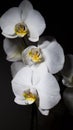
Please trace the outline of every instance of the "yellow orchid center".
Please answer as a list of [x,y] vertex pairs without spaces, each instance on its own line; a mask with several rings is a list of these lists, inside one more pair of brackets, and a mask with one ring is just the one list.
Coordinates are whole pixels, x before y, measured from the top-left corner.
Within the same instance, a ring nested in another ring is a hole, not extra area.
[[26,92],[22,95],[24,96],[25,100],[34,102],[36,99],[37,98],[35,94],[33,94],[30,92]]
[[28,32],[27,28],[23,25],[23,24],[19,23],[15,25],[15,34],[16,34],[21,37],[24,37]]
[[31,59],[33,62],[38,63],[42,61],[43,59],[43,57],[41,53],[41,49],[37,48],[31,48],[33,49],[29,50],[28,55]]

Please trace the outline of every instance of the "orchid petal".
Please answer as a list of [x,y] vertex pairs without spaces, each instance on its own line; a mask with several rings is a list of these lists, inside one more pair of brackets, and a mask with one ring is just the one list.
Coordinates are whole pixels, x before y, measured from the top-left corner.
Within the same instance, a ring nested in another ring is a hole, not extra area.
[[36,84],[35,88],[37,89],[39,100],[39,107],[42,109],[49,109],[55,106],[59,101],[61,97],[60,96],[60,91],[58,83],[54,76],[47,72],[45,73],[46,72],[42,73],[41,74],[40,80],[38,84]]
[[40,108],[38,108],[41,114],[46,116],[49,115],[49,110],[45,110],[44,108],[44,110]]
[[33,71],[32,83],[34,87],[35,89],[39,83],[42,79],[40,78],[44,75],[46,75],[44,74],[48,72],[48,71],[45,63],[41,63],[41,64],[34,66],[36,65],[31,66],[31,70]]
[[62,82],[64,86],[65,85],[67,87],[71,87],[69,88],[73,87],[73,77],[67,77],[63,76]]
[[21,22],[21,21],[18,8],[16,7],[12,7],[14,8],[11,8],[2,15],[0,23],[1,28],[3,32],[3,34],[12,35],[14,35],[15,31],[14,33],[14,28],[16,24]]
[[[14,78],[13,78],[13,80],[12,80],[12,89],[15,95],[16,98],[15,101],[17,101],[16,99],[21,99],[22,101],[21,102],[24,102],[23,100],[24,100],[23,94],[24,94],[25,91],[28,91],[30,88],[31,87],[31,78],[32,78],[32,72],[29,67],[25,67],[18,71]],[[20,102],[17,102],[19,104]],[[28,102],[30,104],[30,102]],[[31,102],[32,103],[32,102]],[[23,105],[23,104],[22,105]]]
[[28,15],[26,19],[25,18],[25,23],[27,26],[29,30],[29,40],[35,42],[39,40],[39,36],[43,33],[46,27],[45,21],[43,17],[39,12],[35,10],[31,10]]
[[18,39],[9,39],[5,38],[4,41],[4,47],[3,45],[6,55],[7,53],[7,60],[10,61],[14,61],[21,60],[21,55],[23,48],[24,50],[23,44],[24,44],[22,40],[23,39],[16,38]]
[[[45,46],[49,45],[47,44],[52,42],[56,39],[55,38],[51,36],[45,35],[46,36],[41,36],[38,42],[38,47],[40,44],[41,48],[47,47]],[[46,44],[43,42],[48,41],[48,43]]]
[[23,68],[19,71],[17,73],[13,79],[12,82],[12,88],[15,89],[17,88],[18,89],[23,91],[29,89],[31,85],[31,81],[32,73],[31,69],[29,67],[25,67]]
[[31,104],[36,100],[29,100],[25,99],[24,94],[24,93],[29,92],[30,92],[35,95],[37,95],[35,88],[31,88],[32,81],[31,77],[32,79],[32,72],[29,67],[25,67],[23,68],[18,72],[17,73],[12,81],[12,88],[15,95],[15,99],[14,100],[16,103],[22,105]]
[[42,49],[46,49],[50,44],[50,42],[46,40],[47,41],[42,42],[42,44],[38,44],[38,47]]
[[[45,61],[47,65],[48,69],[50,73],[54,74],[61,70],[63,68],[64,62],[64,53],[62,47],[59,45],[61,44],[59,44],[55,41],[54,41],[50,43],[48,42],[50,41],[46,41],[42,44],[47,44],[49,45],[45,47],[47,48],[43,48],[42,51],[45,58]],[[41,46],[40,47],[41,49]]]
[[62,71],[62,75],[67,76],[65,77],[70,77],[68,76],[72,75],[73,71],[73,55],[71,54],[67,55],[65,57],[65,63]]
[[22,20],[26,21],[24,20],[27,18],[28,14],[33,8],[32,3],[31,5],[30,1],[26,0],[24,0],[20,3],[19,7],[20,13]]
[[11,64],[11,71],[13,78],[15,76],[17,72],[25,66],[23,63],[24,62],[15,62]]
[[9,34],[9,35],[3,32],[2,31],[2,35],[6,37],[7,38],[13,39],[18,37],[16,34],[12,35]]
[[61,73],[63,77],[62,83],[66,86],[69,87],[73,87],[73,55],[69,54],[71,55],[66,55],[65,59],[65,63],[63,68],[61,72]]

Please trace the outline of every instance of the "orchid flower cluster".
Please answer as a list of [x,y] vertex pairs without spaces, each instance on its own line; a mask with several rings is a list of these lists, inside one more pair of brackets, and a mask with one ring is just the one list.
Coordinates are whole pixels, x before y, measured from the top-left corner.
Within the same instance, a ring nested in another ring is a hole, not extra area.
[[[48,115],[49,114],[49,110],[55,106],[60,100],[61,99],[60,88],[59,84],[55,76],[54,75],[61,71],[63,68],[65,60],[64,52],[62,46],[54,39],[51,41],[46,38],[43,39],[45,40],[40,40],[44,38],[42,37],[41,36],[46,28],[46,24],[45,21],[43,17],[38,11],[33,8],[33,6],[30,1],[26,0],[23,0],[18,7],[15,7],[11,8],[2,15],[0,21],[0,25],[2,32],[2,34],[5,38],[3,42],[3,44],[4,50],[7,56],[8,57],[6,57],[8,61],[12,62],[11,67],[12,79],[11,83],[13,92],[15,96],[14,102],[20,105],[29,105],[35,102],[40,112],[44,115]],[[64,78],[63,83],[68,85],[71,86],[73,82],[73,75],[71,74],[68,79],[65,75],[65,71],[63,71],[62,74]]]

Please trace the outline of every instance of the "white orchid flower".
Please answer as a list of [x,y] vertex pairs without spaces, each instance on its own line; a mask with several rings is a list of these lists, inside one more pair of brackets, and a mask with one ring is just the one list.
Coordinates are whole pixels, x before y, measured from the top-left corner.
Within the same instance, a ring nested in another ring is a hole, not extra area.
[[69,87],[73,87],[73,55],[71,54],[67,55],[66,55],[64,67],[62,71],[63,80],[62,81],[65,86]]
[[28,38],[28,39],[33,42],[35,42],[39,40],[39,36],[42,34],[46,27],[45,21],[43,17],[37,10],[33,9],[33,7],[31,3],[27,0],[23,0],[20,4],[19,7],[15,7],[11,8],[2,15],[0,19],[0,26],[2,30],[2,34],[6,37],[9,38],[24,37],[26,34]]
[[14,39],[9,39],[5,38],[4,43],[4,49],[7,55],[7,60],[12,61],[16,61],[23,60],[24,64],[32,66],[33,65],[38,65],[44,62],[46,64],[46,68],[47,67],[49,72],[53,74],[57,73],[58,72],[63,68],[64,62],[64,53],[62,48],[58,42],[56,40],[50,41],[47,40],[42,42],[41,44],[37,45],[37,48],[36,46],[32,46],[32,45],[28,47],[25,50],[24,46],[24,42],[22,41],[23,40],[18,38]]
[[[26,105],[31,104],[35,102],[37,104],[38,108],[41,113],[41,114],[46,115],[50,114],[49,113],[49,109],[50,109],[56,105],[60,100],[61,98],[60,94],[60,90],[59,85],[56,79],[53,75],[49,73],[44,63],[42,63],[38,66],[34,67],[35,68],[28,66],[22,66],[22,63],[18,62],[14,63],[13,63],[11,67],[12,69],[13,75],[14,77],[12,81],[12,89],[14,93],[15,97],[14,101],[18,104],[21,105]],[[17,69],[18,67],[18,71],[17,73]],[[22,69],[20,67],[21,65]]]
[[34,66],[36,65],[37,66],[42,63],[46,63],[45,64],[47,68],[50,73],[54,74],[58,72],[63,68],[64,62],[64,53],[62,48],[59,43],[55,40],[51,41],[53,42],[45,41],[41,44],[36,47],[37,46],[30,46],[25,49],[22,53],[22,59],[25,64],[31,66],[33,65]]
[[6,54],[7,55],[6,59],[9,61],[14,62],[12,61],[17,61],[22,60],[22,52],[24,49],[25,48],[23,40],[19,38],[11,39],[5,38],[3,42],[3,47]]

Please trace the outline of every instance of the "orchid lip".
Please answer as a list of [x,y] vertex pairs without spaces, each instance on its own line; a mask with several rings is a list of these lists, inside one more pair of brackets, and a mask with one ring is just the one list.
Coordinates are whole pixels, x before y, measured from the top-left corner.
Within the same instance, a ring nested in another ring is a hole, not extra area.
[[30,92],[24,92],[23,97],[24,95],[25,100],[34,102],[36,99],[36,95]]
[[23,23],[19,23],[15,25],[15,34],[21,37],[23,37],[28,34],[28,31],[26,25],[23,24]]
[[43,61],[43,57],[41,51],[41,49],[37,48],[32,48],[32,49],[28,51],[28,57],[35,63],[39,63]]

